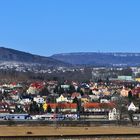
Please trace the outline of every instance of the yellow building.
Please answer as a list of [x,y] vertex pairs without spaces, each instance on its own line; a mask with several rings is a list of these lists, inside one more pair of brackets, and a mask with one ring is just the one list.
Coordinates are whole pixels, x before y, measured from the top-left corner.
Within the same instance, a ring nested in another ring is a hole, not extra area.
[[140,78],[135,78],[135,81],[140,82]]
[[48,106],[45,102],[43,105],[44,112],[45,111],[47,110],[47,106]]

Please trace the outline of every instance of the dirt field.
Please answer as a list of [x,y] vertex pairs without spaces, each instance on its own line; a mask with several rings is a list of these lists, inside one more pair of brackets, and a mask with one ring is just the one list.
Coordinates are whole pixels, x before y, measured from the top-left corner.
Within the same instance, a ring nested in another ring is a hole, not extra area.
[[128,127],[110,126],[105,126],[99,127],[101,126],[93,127],[57,127],[39,126],[34,127],[36,126],[31,127],[25,126],[10,126],[12,127],[4,126],[0,126],[0,136],[22,136],[29,135],[33,136],[38,135],[38,136],[43,135],[47,136],[54,135],[60,136],[63,135],[78,135],[95,134],[140,134],[140,127]]

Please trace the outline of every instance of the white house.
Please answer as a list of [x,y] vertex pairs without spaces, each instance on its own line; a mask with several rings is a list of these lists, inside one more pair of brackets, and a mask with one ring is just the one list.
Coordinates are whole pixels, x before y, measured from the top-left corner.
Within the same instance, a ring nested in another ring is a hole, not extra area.
[[137,108],[132,101],[131,103],[128,107],[128,111],[134,111],[134,113],[137,109]]
[[118,120],[120,117],[119,113],[117,112],[116,108],[114,108],[108,112],[110,113],[108,114],[109,120]]
[[61,102],[68,102],[68,99],[62,95],[56,99],[57,104],[58,103]]
[[28,98],[20,100],[20,104],[32,103],[30,102],[32,101]]
[[101,98],[100,103],[109,103],[110,101],[106,99],[102,99]]
[[45,102],[44,98],[40,97],[34,97],[34,99],[33,100],[38,103],[41,104],[45,103]]

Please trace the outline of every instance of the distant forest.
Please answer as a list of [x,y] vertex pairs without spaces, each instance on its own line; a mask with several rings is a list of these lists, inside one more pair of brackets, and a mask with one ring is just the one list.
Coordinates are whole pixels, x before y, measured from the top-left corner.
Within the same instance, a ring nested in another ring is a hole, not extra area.
[[84,71],[80,72],[82,71],[72,71],[68,72],[46,73],[42,73],[26,72],[18,72],[14,70],[0,70],[0,81],[3,82],[22,81],[37,81],[50,80],[54,80],[62,82],[66,80],[73,81],[73,80],[76,81],[89,81],[92,77],[91,72],[92,74],[92,69],[90,68],[85,68]]
[[[0,82],[5,82],[22,81],[40,81],[53,80],[61,82],[68,81],[86,82],[92,80],[93,80],[92,73],[96,73],[97,71],[94,71],[92,67],[85,67],[81,72],[80,68],[78,71],[78,69],[74,71],[70,71],[62,72],[63,71],[48,73],[43,73],[25,72],[18,72],[14,70],[11,69],[7,70],[0,70]],[[132,72],[131,68],[123,68],[122,70],[110,69],[105,69],[107,68],[98,70],[98,74],[99,74],[102,79],[104,75],[107,78],[105,79],[112,78],[117,78],[118,75],[122,75],[133,76],[133,72]],[[140,73],[139,72],[136,76],[136,77],[140,77]]]

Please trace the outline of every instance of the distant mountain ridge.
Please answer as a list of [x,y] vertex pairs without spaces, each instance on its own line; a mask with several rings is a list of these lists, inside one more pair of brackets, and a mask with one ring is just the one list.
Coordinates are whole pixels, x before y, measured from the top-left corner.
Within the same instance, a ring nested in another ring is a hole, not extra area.
[[34,64],[40,64],[48,66],[65,66],[65,65],[67,66],[68,64],[64,62],[58,61],[60,60],[55,60],[54,58],[46,57],[32,54],[25,52],[12,49],[3,47],[0,47],[0,62],[12,62],[10,63],[15,62],[24,63],[28,64],[26,63],[31,64],[29,63]]
[[22,68],[22,64],[27,67],[31,66],[32,67],[36,66],[40,66],[46,69],[48,67],[57,67],[61,66],[65,67],[81,65],[80,66],[123,66],[140,66],[140,53],[124,53],[118,52],[112,53],[94,52],[85,52],[71,53],[67,53],[55,54],[49,57],[42,56],[29,53],[12,49],[3,47],[0,47],[0,66],[3,67],[9,64],[10,68],[12,64],[15,68],[19,64]]
[[74,65],[80,65],[97,66],[140,66],[140,53],[125,53],[121,52],[109,53],[91,52],[81,52],[77,53],[65,53],[52,55],[51,58],[53,58],[64,62],[73,64]]

